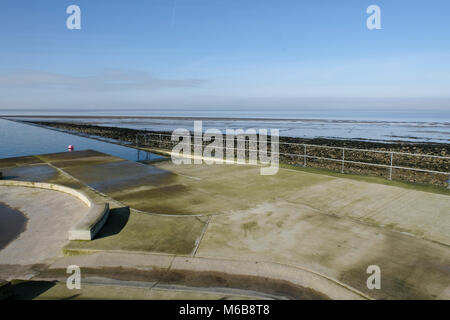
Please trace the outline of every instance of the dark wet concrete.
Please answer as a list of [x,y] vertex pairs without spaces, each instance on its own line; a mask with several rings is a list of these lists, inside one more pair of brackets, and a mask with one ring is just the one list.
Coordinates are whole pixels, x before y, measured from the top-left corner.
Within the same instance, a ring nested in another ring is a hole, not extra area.
[[57,170],[47,165],[33,165],[31,166],[26,166],[4,169],[2,170],[3,174],[3,179],[7,180],[8,179],[14,180],[29,181],[47,181],[53,178],[57,175]]
[[47,160],[52,162],[57,161],[71,160],[82,159],[90,157],[104,156],[113,157],[104,153],[93,150],[82,150],[80,151],[55,153],[42,155],[41,157]]
[[108,193],[116,191],[120,191],[141,186],[157,186],[171,178],[174,175],[168,171],[151,166],[129,161],[122,161],[120,162],[111,162],[85,166],[66,168],[64,170],[74,177],[87,184],[91,187],[101,192]]
[[0,159],[0,168],[4,168],[17,166],[33,164],[41,163],[43,162],[39,159],[33,156],[26,156],[24,157],[17,157]]
[[[155,198],[149,189],[158,189],[157,194],[162,194],[172,198],[175,191],[181,192],[185,187],[177,188],[172,186],[176,181],[177,175],[164,169],[153,166],[126,160],[93,150],[48,154],[35,156],[48,164],[27,165],[2,169],[4,179],[10,179],[28,181],[48,182],[72,186],[61,180],[61,175],[55,167],[64,171],[82,183],[87,185],[120,201],[124,200],[124,204],[129,205],[141,210],[160,209],[152,205],[146,206],[148,198]],[[175,214],[190,214],[190,212],[181,212],[168,207],[162,213]],[[15,158],[12,163],[21,162],[22,158]]]
[[0,202],[0,251],[20,235],[25,230],[27,221],[28,220],[25,215],[21,212],[17,210],[11,208],[4,203]]
[[123,159],[92,150],[82,150],[84,151],[79,151],[60,153],[41,155],[40,157],[44,160],[59,168],[63,168],[90,165],[108,162],[119,161],[125,161]]

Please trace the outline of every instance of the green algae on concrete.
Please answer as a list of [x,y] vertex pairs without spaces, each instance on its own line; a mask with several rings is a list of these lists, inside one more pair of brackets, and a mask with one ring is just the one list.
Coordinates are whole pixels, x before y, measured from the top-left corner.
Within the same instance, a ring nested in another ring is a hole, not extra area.
[[[268,262],[303,267],[339,280],[368,295],[382,299],[433,299],[444,293],[448,286],[450,270],[444,266],[450,265],[449,250],[447,246],[378,227],[370,226],[353,219],[331,215],[312,208],[283,201],[275,203],[267,203],[253,209],[238,211],[228,215],[212,216],[195,257]],[[382,278],[382,290],[368,290],[366,284],[368,275],[365,270],[371,265],[377,265],[381,268]]]
[[315,184],[334,179],[326,176],[314,175],[298,175],[293,178],[291,173],[286,171],[280,172],[274,176],[260,176],[259,167],[240,165],[175,165],[170,162],[160,162],[152,165],[171,172],[176,176],[167,183],[156,188],[142,188],[128,192],[124,189],[121,194],[112,194],[111,196],[132,207],[143,211],[166,214],[197,215],[213,215],[226,213],[234,210],[252,207],[263,201],[274,200],[280,197],[285,197],[291,193]]
[[314,168],[284,164],[280,164],[280,168],[293,170],[310,173],[323,175],[340,178],[348,179],[365,182],[385,185],[399,187],[414,190],[427,192],[448,195],[450,195],[450,189],[448,188],[433,185],[417,183],[411,183],[403,181],[395,180],[390,180],[380,177],[358,175],[354,174],[346,173],[342,173],[325,169]]
[[[258,166],[238,165],[175,165],[169,161],[146,165],[123,160],[93,151],[86,151],[38,156],[43,159],[55,160],[65,163],[79,161],[78,165],[73,164],[62,169],[70,176],[59,172],[51,177],[47,176],[35,177],[37,181],[57,183],[83,190],[98,197],[87,185],[134,209],[154,214],[177,215],[215,215],[253,208],[265,202],[272,202],[282,199],[298,205],[306,205],[337,216],[347,216],[369,224],[412,234],[444,243],[450,243],[449,218],[448,214],[449,198],[443,195],[420,191],[395,185],[368,183],[364,180],[318,174],[300,170],[289,170],[281,167],[278,174],[273,176],[260,176]],[[39,172],[40,165],[13,168],[27,179],[27,171],[31,178],[34,171]],[[82,160],[99,157],[105,162],[93,164]]]
[[84,166],[97,164],[111,162],[122,161],[126,161],[120,158],[92,150],[83,150],[79,151],[60,153],[48,154],[36,156],[43,161],[50,163],[55,166],[61,168]]
[[19,157],[9,158],[0,159],[0,168],[5,168],[19,166],[43,163],[40,159],[34,156],[27,156],[23,157]]
[[[121,161],[109,161],[107,156],[101,156],[105,162],[83,161],[82,154],[66,153],[61,156],[53,155],[54,162],[74,177],[59,172],[52,180],[58,180],[62,184],[72,183],[93,196],[104,197],[85,185],[98,186],[105,182],[106,199],[115,203],[110,218],[97,239],[90,241],[72,241],[64,249],[67,255],[103,251],[153,252],[174,255],[193,255],[197,257],[252,261],[267,261],[307,268],[339,280],[371,295],[366,289],[367,265],[376,264],[382,268],[384,290],[373,294],[378,298],[432,298],[449,296],[445,292],[449,277],[449,266],[450,222],[448,212],[450,196],[439,194],[349,178],[281,168],[278,174],[273,176],[260,176],[259,167],[240,165],[175,165],[168,161],[149,166]],[[165,216],[160,213],[180,214],[185,216]],[[99,175],[95,175],[97,168],[104,168]],[[148,214],[132,209],[137,209],[154,213]],[[108,181],[108,174],[112,174],[114,178]],[[408,232],[413,236],[394,231]],[[77,160],[70,160],[73,155]]]
[[[123,225],[124,215],[128,215],[125,210],[115,212],[111,212],[110,217],[103,228],[99,233],[96,239],[89,241],[71,241],[63,250],[70,255],[70,251],[95,250],[119,250],[130,251],[151,252],[188,255],[194,251],[198,240],[206,223],[206,218],[201,219],[196,217],[171,217],[151,215],[137,212],[131,212],[125,225]],[[121,229],[116,233],[110,231]]]
[[129,189],[144,186],[156,186],[168,180],[173,174],[165,170],[162,170],[155,167],[129,161],[122,161],[118,162],[111,162],[73,167],[62,169],[77,179],[97,190],[104,193],[110,194],[115,191],[124,192]]
[[40,164],[36,165],[28,165],[20,166],[4,169],[2,170],[3,174],[3,179],[19,180],[24,181],[45,182],[56,177],[57,173],[57,170],[45,164]]

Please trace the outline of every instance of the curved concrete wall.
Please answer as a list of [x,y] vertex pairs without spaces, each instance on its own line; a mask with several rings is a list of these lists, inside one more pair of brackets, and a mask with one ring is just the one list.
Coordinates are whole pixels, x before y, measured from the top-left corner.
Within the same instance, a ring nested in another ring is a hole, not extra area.
[[109,206],[108,202],[103,204],[95,204],[92,206],[87,214],[73,229],[69,230],[69,240],[92,240],[104,225],[109,215]]
[[68,236],[69,240],[92,240],[103,226],[109,215],[109,203],[104,203],[100,204],[92,201],[87,195],[80,191],[67,187],[55,184],[38,182],[32,182],[12,180],[0,180],[0,186],[15,186],[47,189],[66,193],[76,197],[88,206],[89,210],[85,217],[80,221],[70,230]]

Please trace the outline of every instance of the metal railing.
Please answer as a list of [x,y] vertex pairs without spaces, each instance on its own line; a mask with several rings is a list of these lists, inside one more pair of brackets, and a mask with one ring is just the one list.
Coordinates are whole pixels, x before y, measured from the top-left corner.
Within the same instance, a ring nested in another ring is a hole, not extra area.
[[[279,156],[284,158],[291,157],[298,158],[303,167],[308,167],[310,160],[330,161],[339,164],[341,173],[346,173],[345,170],[349,165],[357,165],[388,169],[387,179],[392,180],[394,170],[403,170],[429,174],[441,175],[448,178],[444,182],[450,189],[450,171],[449,173],[450,160],[450,156],[444,156],[394,151],[363,149],[310,144],[290,142],[277,142],[279,146],[287,146],[284,149],[294,148],[303,152],[284,152],[287,150],[279,150]],[[179,141],[171,141],[171,134],[159,133],[140,133],[136,135],[136,147],[141,146],[140,139],[143,136],[143,146],[155,146],[165,149],[170,149],[169,145],[175,145]],[[364,153],[367,159],[374,159],[374,157],[367,157],[368,154],[384,155],[387,163],[381,163],[355,160],[351,160],[352,156],[348,153]],[[402,163],[407,163],[412,160],[407,158],[419,158],[427,159],[428,168],[399,165]],[[258,150],[246,148],[249,143],[248,139],[239,140],[237,135],[234,141],[242,141],[246,142],[245,149],[238,149],[237,146],[230,148],[226,147],[226,138],[223,139],[223,150],[233,149],[237,151],[252,152],[258,152]],[[334,157],[319,155],[311,149],[330,150],[335,152]],[[429,163],[436,160],[443,160],[446,164]],[[267,146],[270,146],[271,141],[266,136],[267,142]],[[202,141],[202,147],[211,142]],[[191,147],[200,146],[199,144],[191,143]],[[193,139],[192,135],[183,137]],[[447,171],[437,170],[442,167]],[[429,167],[436,167],[436,170]],[[268,148],[268,153],[272,152]],[[395,162],[401,162],[396,165]]]

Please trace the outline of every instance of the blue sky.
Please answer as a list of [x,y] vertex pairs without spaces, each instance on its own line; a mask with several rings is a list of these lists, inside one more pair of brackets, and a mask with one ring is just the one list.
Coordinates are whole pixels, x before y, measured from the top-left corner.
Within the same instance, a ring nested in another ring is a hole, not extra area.
[[[450,21],[448,17],[450,2],[446,0],[427,1],[335,0],[300,1],[276,0],[147,0],[143,1],[105,0],[38,1],[8,0],[2,2],[0,13],[0,109],[35,108],[217,108],[231,107],[352,108],[387,108],[437,110],[450,110]],[[366,9],[371,3],[381,7],[381,30],[368,30],[366,26]],[[80,5],[82,30],[66,29],[66,8],[72,4]]]

